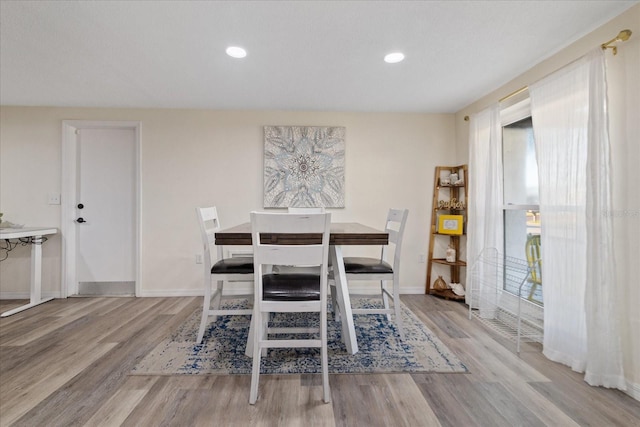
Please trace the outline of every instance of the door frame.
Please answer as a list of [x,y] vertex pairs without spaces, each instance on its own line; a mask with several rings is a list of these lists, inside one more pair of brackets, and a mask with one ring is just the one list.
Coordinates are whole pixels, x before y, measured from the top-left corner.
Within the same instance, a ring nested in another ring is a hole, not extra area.
[[135,134],[134,161],[135,168],[134,175],[135,197],[134,214],[136,231],[134,252],[135,256],[135,296],[140,295],[141,272],[141,255],[140,251],[141,233],[141,180],[140,176],[141,166],[141,121],[103,121],[81,120],[62,120],[62,168],[61,199],[62,207],[61,214],[62,260],[61,297],[65,298],[78,293],[76,263],[78,239],[75,220],[76,216],[78,167],[79,160],[77,154],[78,143],[77,131],[81,129],[133,129]]

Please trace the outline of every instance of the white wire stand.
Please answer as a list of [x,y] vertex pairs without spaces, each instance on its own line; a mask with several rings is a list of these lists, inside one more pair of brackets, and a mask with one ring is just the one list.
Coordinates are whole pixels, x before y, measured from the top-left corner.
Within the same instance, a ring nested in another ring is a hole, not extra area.
[[485,248],[474,262],[468,273],[467,279],[469,296],[469,318],[474,317],[491,329],[503,336],[516,342],[516,349],[519,354],[521,341],[542,342],[543,334],[543,316],[542,307],[523,299],[522,292],[530,276],[530,269],[526,260],[505,256],[500,253],[494,248]]

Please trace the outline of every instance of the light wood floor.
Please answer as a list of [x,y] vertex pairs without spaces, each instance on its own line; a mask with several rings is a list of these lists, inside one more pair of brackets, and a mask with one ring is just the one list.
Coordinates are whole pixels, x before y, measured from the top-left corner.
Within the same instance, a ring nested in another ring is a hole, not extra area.
[[[261,396],[255,406],[248,405],[250,376],[129,376],[132,367],[200,305],[201,298],[74,298],[53,301],[7,318],[0,319],[0,426],[251,426],[492,426],[640,426],[640,403],[619,391],[589,387],[579,374],[542,357],[539,346],[525,345],[519,357],[513,343],[494,336],[475,321],[468,320],[465,305],[422,295],[406,295],[401,298],[422,320],[469,368],[470,374],[425,374],[331,375],[332,404],[322,404],[321,383],[316,375],[261,376]],[[0,301],[0,312],[22,303],[17,301]]]

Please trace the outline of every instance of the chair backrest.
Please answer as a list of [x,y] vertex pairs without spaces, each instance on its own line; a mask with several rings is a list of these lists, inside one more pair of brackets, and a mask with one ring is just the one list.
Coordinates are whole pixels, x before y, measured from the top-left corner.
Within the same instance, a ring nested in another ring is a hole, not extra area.
[[[206,269],[210,270],[212,262],[211,255],[211,246],[214,245],[215,239],[215,232],[221,228],[220,225],[216,207],[197,207],[196,212],[199,222],[203,247],[203,256]],[[221,253],[221,249],[220,247],[217,256],[220,257]]]
[[323,207],[288,207],[288,213],[325,213],[325,208]]
[[[389,235],[389,243],[395,245],[393,256],[393,266],[394,272],[398,271],[400,263],[400,258],[405,227],[408,215],[408,209],[389,209],[385,225],[385,231],[387,231]],[[389,245],[382,247],[382,260],[386,259],[390,250]]]
[[529,234],[525,246],[525,250],[528,264],[530,269],[530,273],[532,282],[540,284],[541,282],[541,261],[540,235],[535,235]]
[[[251,212],[251,219],[255,272],[257,277],[263,274],[262,265],[285,266],[321,266],[321,277],[326,278],[328,273],[328,257],[331,217],[330,213],[295,214],[279,213]],[[307,244],[290,244],[307,234],[315,234],[315,242]],[[266,234],[288,234],[278,239],[273,239],[262,241],[261,235]]]

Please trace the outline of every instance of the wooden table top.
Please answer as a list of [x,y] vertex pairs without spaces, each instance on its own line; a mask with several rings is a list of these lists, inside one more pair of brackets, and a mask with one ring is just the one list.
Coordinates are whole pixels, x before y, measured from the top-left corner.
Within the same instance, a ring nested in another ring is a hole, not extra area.
[[[331,223],[330,238],[330,244],[335,245],[388,245],[388,234],[385,230],[380,230],[358,223]],[[215,245],[252,245],[251,232],[251,224],[248,222],[240,225],[219,231],[215,233]],[[320,235],[315,236],[307,234],[286,234],[272,235],[264,234],[263,239],[274,243],[287,244],[304,244],[320,242]]]

